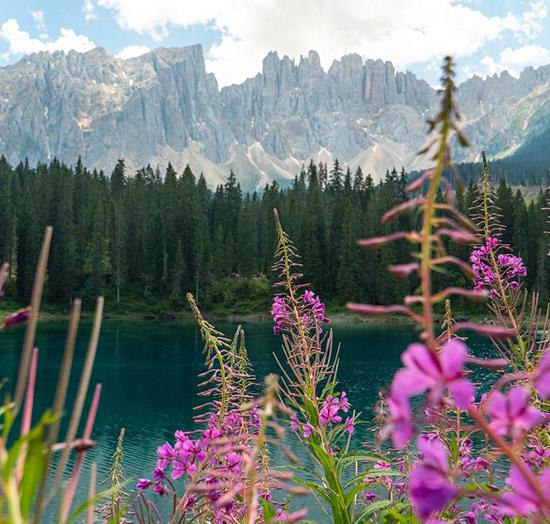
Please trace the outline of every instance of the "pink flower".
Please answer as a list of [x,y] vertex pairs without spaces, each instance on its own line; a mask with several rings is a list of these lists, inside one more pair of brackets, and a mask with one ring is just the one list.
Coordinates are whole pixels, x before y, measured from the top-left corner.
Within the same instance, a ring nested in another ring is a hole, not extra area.
[[234,452],[230,452],[226,458],[228,467],[231,472],[237,475],[241,473],[241,466],[243,459],[241,455]]
[[214,427],[213,428],[209,428],[203,432],[203,441],[205,445],[207,445],[213,440],[219,439],[222,435],[221,431]]
[[490,424],[493,429],[500,435],[509,435],[512,439],[516,440],[523,437],[525,433],[544,419],[544,415],[539,411],[531,406],[529,392],[524,386],[515,386],[505,395],[500,392],[495,392],[490,398],[488,402],[487,411],[492,420]]
[[167,442],[161,446],[157,448],[157,456],[158,458],[157,465],[160,469],[165,470],[170,462],[175,456],[175,452],[171,445]]
[[156,493],[160,496],[162,496],[167,493],[167,491],[166,487],[163,483],[159,482],[157,482],[156,484],[155,482],[154,488],[153,488],[155,492]]
[[439,355],[432,353],[424,344],[412,343],[403,354],[402,359],[405,367],[397,371],[392,384],[392,392],[400,396],[410,397],[421,393],[429,389],[431,393],[431,398],[433,405],[439,401],[444,390],[448,390],[456,406],[461,409],[465,408],[473,401],[475,390],[472,384],[464,378],[463,366],[467,356],[467,346],[459,340],[454,339],[444,345]]
[[399,396],[390,396],[387,400],[388,406],[390,413],[390,418],[388,422],[387,429],[391,436],[393,443],[396,448],[402,448],[410,439],[414,433],[414,429],[412,425],[412,413],[407,399]]
[[543,356],[540,360],[536,369],[533,381],[538,393],[543,400],[550,400],[550,346],[548,349],[547,347]]
[[164,469],[157,466],[157,467],[154,468],[153,472],[153,476],[156,481],[159,482],[165,478],[165,473]]
[[340,409],[345,413],[347,413],[349,409],[349,403],[346,392],[344,391],[343,391],[340,396]]
[[376,494],[372,492],[368,491],[364,493],[364,495],[365,499],[369,502],[371,502],[376,498]]
[[303,434],[305,438],[309,438],[311,435],[313,433],[314,429],[311,424],[307,423],[303,425]]
[[313,315],[317,321],[325,323],[329,323],[331,321],[325,315],[325,305],[321,302],[320,297],[316,295],[310,290],[306,290],[303,295],[304,303],[310,305],[312,309]]
[[448,477],[449,465],[449,452],[444,443],[437,437],[422,435],[418,439],[418,447],[421,454],[421,459],[416,461],[412,468],[409,481],[409,486],[413,509],[418,518],[423,521],[434,514],[442,510],[457,496],[459,489],[450,482]]
[[325,425],[328,421],[332,424],[336,424],[342,422],[342,417],[337,414],[340,409],[340,402],[338,397],[334,397],[334,398],[329,395],[323,403],[323,406],[319,413],[319,420],[321,425]]
[[274,323],[273,330],[275,334],[280,334],[283,330],[285,326],[285,322],[289,315],[286,304],[285,299],[279,296],[275,296],[274,299],[271,311],[273,317]]
[[299,422],[297,417],[295,413],[292,413],[290,419],[291,417],[291,430],[296,432],[299,427]]
[[143,478],[139,478],[136,484],[137,489],[141,491],[148,489],[152,483],[152,481],[148,479]]
[[26,307],[28,308],[21,309],[12,314],[5,317],[2,324],[0,324],[0,329],[12,327],[27,321],[30,317],[31,307]]
[[[540,513],[548,517],[550,516],[550,511],[521,473],[515,466],[512,466],[506,482],[511,488],[511,492],[501,495],[499,503],[500,509],[504,515],[513,516],[527,516],[533,513]],[[546,501],[550,500],[550,468],[547,468],[537,476],[537,482],[544,494]]]
[[345,429],[349,434],[353,434],[354,430],[354,421],[353,417],[347,417],[345,423]]
[[538,468],[542,467],[550,457],[550,449],[546,448],[535,441],[529,445],[529,450],[527,456],[523,456],[524,461]]

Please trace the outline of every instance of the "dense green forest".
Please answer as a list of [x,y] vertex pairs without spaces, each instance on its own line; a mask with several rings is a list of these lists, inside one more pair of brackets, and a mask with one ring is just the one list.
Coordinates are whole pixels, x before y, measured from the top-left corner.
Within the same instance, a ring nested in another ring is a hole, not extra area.
[[[272,258],[275,244],[272,208],[278,208],[284,225],[302,255],[304,276],[318,293],[333,306],[351,300],[378,303],[395,302],[418,285],[413,279],[396,280],[384,268],[409,258],[410,246],[400,242],[375,251],[358,248],[357,239],[412,227],[415,216],[403,216],[395,223],[382,226],[379,220],[384,211],[408,198],[404,190],[407,178],[405,172],[389,171],[378,184],[358,169],[354,174],[337,163],[332,166],[309,164],[287,189],[274,183],[259,193],[243,194],[233,172],[224,185],[210,191],[203,176],[196,177],[188,166],[180,175],[169,165],[164,173],[148,167],[129,174],[122,159],[110,175],[86,169],[79,160],[74,169],[55,160],[32,169],[23,162],[14,169],[2,158],[0,162],[0,259],[11,263],[14,276],[10,292],[21,303],[28,301],[43,228],[50,223],[55,229],[48,271],[46,302],[66,307],[74,296],[89,298],[105,293],[110,311],[143,308],[178,309],[187,291],[197,292],[203,304],[221,310],[238,310],[239,296],[262,304],[269,301]],[[544,238],[543,192],[529,201],[501,180],[497,193],[505,227],[504,238],[525,260],[528,269],[527,284],[547,298],[550,293],[549,260]],[[457,195],[460,207],[466,212],[475,198],[475,187],[471,184]],[[438,276],[446,282],[470,286],[458,272]],[[450,248],[463,257],[468,257],[468,246]]]

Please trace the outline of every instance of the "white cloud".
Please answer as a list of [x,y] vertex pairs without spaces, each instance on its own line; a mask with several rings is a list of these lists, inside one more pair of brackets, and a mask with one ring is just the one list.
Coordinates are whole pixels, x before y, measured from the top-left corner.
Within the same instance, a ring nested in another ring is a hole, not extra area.
[[492,75],[506,70],[512,75],[517,77],[523,68],[530,66],[536,67],[550,63],[550,52],[545,48],[537,44],[529,44],[513,49],[508,47],[501,52],[497,61],[492,57],[486,56],[481,60],[482,64],[486,67],[488,74]]
[[140,56],[150,51],[150,50],[147,46],[137,45],[131,45],[122,49],[116,56],[116,57],[124,60]]
[[43,51],[47,51],[52,52],[61,50],[66,52],[73,50],[84,52],[94,48],[95,44],[84,35],[78,35],[71,29],[61,28],[59,36],[54,41],[45,42],[36,38],[32,38],[28,32],[21,30],[19,24],[15,19],[11,18],[4,22],[0,27],[0,39],[5,40],[8,44],[8,49],[7,56],[33,53]]
[[112,10],[118,24],[123,28],[150,35],[160,42],[172,26],[187,27],[200,24],[218,30],[222,39],[207,52],[207,67],[215,74],[222,85],[241,81],[259,70],[262,58],[272,49],[296,58],[312,49],[319,51],[325,67],[346,53],[355,52],[365,57],[389,59],[400,68],[440,59],[443,54],[450,53],[460,58],[478,52],[486,43],[510,36],[524,44],[532,41],[542,30],[542,21],[547,15],[546,5],[540,1],[529,4],[522,13],[491,17],[482,13],[475,2],[466,4],[450,0],[342,0],[336,1],[314,0],[204,0],[198,2],[184,2],[179,0],[94,0],[96,5]]
[[31,14],[35,23],[35,26],[37,30],[46,34],[47,28],[44,21],[44,15],[43,11],[39,10],[35,11],[31,11]]
[[97,16],[95,12],[95,8],[94,4],[92,0],[84,0],[82,7],[82,11],[84,15],[86,21],[96,20]]

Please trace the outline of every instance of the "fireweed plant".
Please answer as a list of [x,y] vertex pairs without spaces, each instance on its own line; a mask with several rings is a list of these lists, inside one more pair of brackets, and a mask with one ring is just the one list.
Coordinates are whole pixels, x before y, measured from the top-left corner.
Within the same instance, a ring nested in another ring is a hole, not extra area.
[[[199,376],[203,379],[200,396],[209,400],[196,408],[198,413],[194,420],[201,429],[188,432],[176,430],[174,443],[165,443],[157,449],[157,463],[152,473],[152,479],[138,479],[139,498],[135,508],[135,514],[139,522],[150,523],[165,522],[176,523],[191,522],[220,523],[295,522],[305,516],[305,510],[286,512],[286,496],[305,492],[302,488],[290,485],[291,473],[275,470],[270,467],[270,446],[279,446],[290,461],[296,460],[282,444],[283,427],[277,422],[277,414],[289,412],[280,402],[277,376],[266,376],[264,396],[255,399],[248,389],[255,382],[247,355],[243,330],[238,327],[233,340],[229,340],[204,319],[192,296],[188,294],[188,299],[205,345],[206,371]],[[158,503],[145,495],[152,489],[158,497],[171,499],[170,517],[163,519]]]
[[295,247],[281,226],[278,214],[275,209],[276,230],[278,242],[273,269],[279,280],[274,286],[280,291],[274,298],[272,309],[274,333],[282,335],[284,362],[277,360],[281,370],[282,400],[292,411],[289,422],[291,429],[311,459],[315,469],[293,468],[304,477],[297,476],[294,480],[309,488],[318,500],[319,506],[330,511],[327,516],[332,522],[340,524],[364,521],[370,517],[378,520],[383,510],[397,502],[389,495],[388,500],[373,504],[368,503],[372,483],[380,482],[392,485],[390,478],[403,475],[399,469],[395,469],[379,454],[367,451],[349,449],[358,414],[352,411],[346,392],[339,390],[336,378],[338,366],[338,350],[333,348],[333,336],[327,325],[330,321],[325,314],[325,306],[314,292],[301,282],[299,258]]
[[[49,251],[53,230],[48,226],[44,237],[35,276],[30,306],[5,317],[0,325],[0,331],[27,322],[14,394],[6,394],[4,403],[0,408],[0,523],[24,524],[44,522],[44,511],[54,502],[58,503],[57,517],[49,515],[49,522],[68,524],[83,518],[90,524],[94,521],[95,504],[113,493],[112,488],[96,495],[94,473],[88,484],[89,499],[73,509],[73,502],[85,453],[94,447],[95,443],[91,438],[101,392],[101,384],[96,385],[88,412],[83,435],[77,439],[77,432],[83,413],[97,347],[103,310],[103,297],[98,298],[89,345],[74,404],[69,412],[68,428],[63,442],[58,442],[61,419],[64,413],[80,316],[81,303],[78,298],[73,301],[64,353],[52,407],[44,412],[36,425],[32,426],[39,351],[34,346]],[[0,269],[0,297],[9,279],[9,267],[5,263]],[[66,474],[71,452],[74,456],[70,475],[67,481]],[[20,415],[20,428],[17,436],[16,422]],[[96,469],[93,463],[92,472]]]
[[[387,415],[383,433],[392,439],[394,448],[415,457],[406,471],[407,487],[415,517],[422,522],[550,522],[550,442],[548,438],[548,417],[550,393],[550,356],[546,315],[539,311],[536,297],[530,298],[521,291],[521,280],[525,273],[523,261],[499,241],[498,211],[493,203],[487,165],[485,164],[473,223],[455,207],[451,185],[443,175],[452,170],[449,144],[453,138],[465,147],[467,143],[457,126],[458,114],[454,104],[454,75],[451,58],[447,58],[443,67],[441,111],[429,124],[436,135],[423,152],[432,152],[435,165],[406,189],[417,192],[426,186],[428,191],[387,212],[381,220],[390,221],[405,212],[417,212],[421,229],[360,241],[364,247],[375,247],[401,238],[418,247],[411,263],[389,268],[397,277],[417,273],[420,282],[418,294],[405,297],[403,304],[388,306],[349,304],[351,310],[364,315],[406,314],[421,327],[420,341],[410,345],[402,355],[403,367],[397,371],[385,400]],[[487,299],[495,321],[489,325],[454,322],[447,302],[444,330],[438,335],[434,325],[434,308],[455,295],[476,299]],[[445,264],[452,264],[474,278],[474,289],[450,288],[433,291],[432,280],[433,271],[444,271]],[[492,338],[503,358],[488,360],[476,358],[464,340],[455,334],[464,328]],[[466,364],[483,367],[496,374],[487,394],[481,394],[470,380]],[[449,241],[472,245],[471,268],[446,252]],[[423,409],[414,413],[410,400],[420,395],[425,400]],[[442,187],[448,189],[446,201],[442,203],[437,195]],[[506,472],[504,482],[499,475],[503,468]],[[410,444],[417,433],[415,445]]]

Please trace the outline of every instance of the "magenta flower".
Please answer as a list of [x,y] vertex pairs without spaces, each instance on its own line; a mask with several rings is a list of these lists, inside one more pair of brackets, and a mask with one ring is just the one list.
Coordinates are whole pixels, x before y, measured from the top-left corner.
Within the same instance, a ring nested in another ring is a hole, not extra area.
[[200,439],[197,439],[195,442],[189,441],[190,443],[189,450],[192,455],[197,461],[202,462],[205,458],[205,453],[203,450],[202,443]]
[[167,490],[166,485],[161,482],[157,482],[154,486],[154,490],[157,495],[162,496],[167,493]]
[[151,480],[143,478],[139,478],[136,484],[137,489],[141,491],[148,489],[151,486],[152,482]]
[[354,421],[353,417],[347,417],[345,421],[345,432],[346,430],[349,434],[353,434],[354,430]]
[[461,340],[453,339],[444,345],[439,355],[432,353],[424,344],[412,343],[403,354],[401,359],[406,367],[397,371],[392,384],[392,391],[394,395],[410,397],[423,392],[429,389],[431,394],[431,400],[433,404],[439,402],[444,389],[448,390],[456,407],[463,409],[467,407],[469,403],[473,401],[475,390],[472,384],[466,379],[462,368],[465,362],[468,348]]
[[393,443],[396,448],[402,448],[410,439],[414,433],[414,429],[412,423],[412,413],[407,399],[399,396],[391,396],[387,398],[387,402],[390,413],[390,418],[388,422],[387,429],[391,436]]
[[291,420],[291,430],[293,431],[297,431],[299,427],[299,422],[297,417],[295,413],[292,413],[290,418]]
[[550,457],[550,449],[547,448],[541,445],[534,439],[529,445],[529,450],[526,455],[521,456],[525,462],[529,463],[537,468],[541,468],[547,462]]
[[279,334],[283,331],[285,326],[285,322],[289,316],[286,303],[284,298],[275,295],[271,310],[274,322],[273,330],[275,334]]
[[340,396],[340,409],[345,413],[347,413],[349,409],[350,405],[345,391],[343,391]]
[[499,254],[497,258],[498,262],[503,268],[506,272],[506,276],[511,278],[520,277],[525,277],[527,273],[523,260],[520,257],[509,254]]
[[418,447],[422,458],[415,462],[410,473],[409,486],[413,509],[418,518],[423,521],[441,511],[457,496],[459,489],[451,483],[448,477],[449,467],[449,452],[444,443],[437,437],[422,435],[418,438]]
[[317,321],[325,323],[329,323],[331,321],[325,315],[325,305],[321,302],[320,297],[316,295],[310,290],[306,290],[303,297],[304,303],[310,305],[312,309],[313,315]]
[[[492,256],[501,241],[494,237],[488,237],[484,245],[471,252],[470,259],[474,276],[474,290],[481,291],[487,290],[492,298],[499,298],[499,293],[496,288],[497,276],[493,269],[493,263]],[[502,253],[495,257],[499,266],[500,276],[505,286],[515,290],[519,289],[520,285],[519,281],[519,277],[525,277],[527,273],[523,260],[519,257],[512,254],[504,254]]]
[[466,438],[461,441],[458,451],[458,461],[460,469],[464,475],[468,476],[479,472],[487,470],[490,464],[484,457],[471,457],[473,449],[473,443],[470,438]]
[[26,307],[28,308],[21,309],[12,314],[5,317],[3,323],[0,325],[0,329],[8,328],[13,327],[27,321],[30,317],[31,307]]
[[305,438],[309,438],[314,431],[314,429],[312,425],[308,423],[305,423],[303,427],[303,434]]
[[539,411],[531,406],[529,393],[528,389],[522,386],[515,386],[505,395],[500,392],[495,392],[489,399],[487,406],[487,411],[491,419],[491,427],[500,435],[508,435],[514,440],[522,438],[526,432],[539,423],[544,419],[544,415]]
[[203,441],[206,446],[212,441],[218,439],[222,436],[222,432],[215,427],[211,427],[213,428],[209,428],[203,432]]
[[368,491],[364,493],[364,497],[368,502],[372,502],[376,497],[376,494],[372,492]]
[[334,397],[334,398],[329,395],[323,403],[322,408],[319,413],[319,421],[321,425],[325,425],[328,421],[332,424],[336,424],[342,422],[342,417],[338,415],[340,408],[340,402],[338,397]]
[[243,459],[241,455],[235,452],[231,452],[226,456],[227,465],[230,471],[238,476],[241,472],[241,466]]
[[171,445],[167,442],[161,446],[157,448],[157,455],[158,459],[157,464],[158,468],[165,470],[170,462],[175,456],[175,452]]
[[165,472],[164,470],[165,469],[158,466],[153,469],[153,476],[156,481],[159,482],[165,478]]
[[550,400],[550,346],[548,349],[547,347],[543,356],[540,360],[536,369],[534,376],[533,382],[538,393],[543,400]]
[[[533,513],[538,513],[550,518],[550,511],[521,473],[515,466],[512,466],[506,482],[511,488],[511,492],[502,494],[499,503],[499,507],[503,514],[509,516],[527,516]],[[546,501],[550,500],[550,468],[547,468],[537,476],[537,482],[544,494]]]

